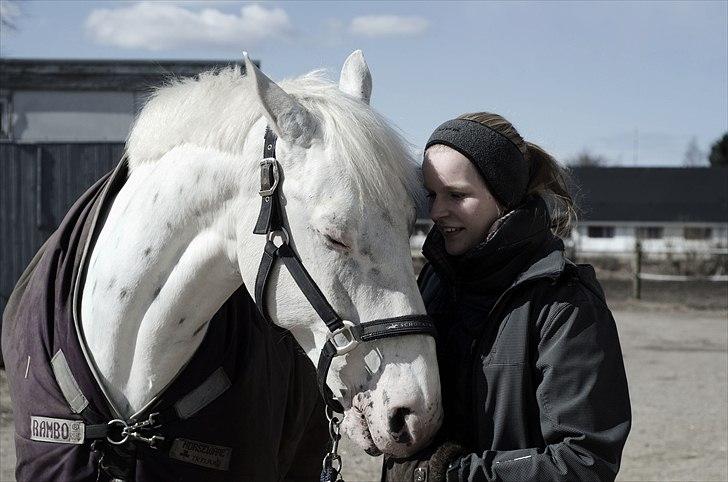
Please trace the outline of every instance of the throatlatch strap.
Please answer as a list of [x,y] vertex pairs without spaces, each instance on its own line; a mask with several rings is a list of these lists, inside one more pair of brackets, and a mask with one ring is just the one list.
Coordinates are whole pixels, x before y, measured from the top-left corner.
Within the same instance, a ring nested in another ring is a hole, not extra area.
[[255,289],[255,302],[264,318],[270,320],[268,315],[264,297],[266,285],[273,265],[274,264],[278,248],[276,246],[272,241],[267,241],[261,260],[256,278]]
[[[280,229],[282,220],[280,219],[279,198],[274,191],[274,193],[261,197],[261,207],[257,221],[254,230],[254,234],[263,234]],[[276,163],[275,156],[275,152],[277,137],[275,133],[268,127],[266,128],[263,151],[263,159],[273,159],[272,163]],[[272,165],[267,168],[261,166],[261,190],[273,188],[275,180],[273,176]]]

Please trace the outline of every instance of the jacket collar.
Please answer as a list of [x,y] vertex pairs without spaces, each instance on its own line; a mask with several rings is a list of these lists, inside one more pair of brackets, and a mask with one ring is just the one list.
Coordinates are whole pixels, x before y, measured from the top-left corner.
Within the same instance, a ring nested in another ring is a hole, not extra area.
[[563,251],[563,242],[550,232],[550,220],[546,204],[540,196],[532,196],[522,205],[499,220],[500,226],[484,241],[463,255],[451,256],[445,252],[443,235],[436,229],[431,230],[423,246],[423,254],[442,278],[450,284],[468,291],[496,290],[501,291],[531,280],[544,277],[556,278],[563,272],[566,261]]

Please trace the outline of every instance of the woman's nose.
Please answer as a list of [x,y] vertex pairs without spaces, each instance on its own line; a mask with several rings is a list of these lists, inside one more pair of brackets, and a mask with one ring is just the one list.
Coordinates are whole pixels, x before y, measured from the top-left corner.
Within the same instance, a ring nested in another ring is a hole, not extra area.
[[442,201],[436,198],[431,201],[430,208],[430,216],[432,220],[436,222],[439,220],[444,218],[447,214],[447,208]]

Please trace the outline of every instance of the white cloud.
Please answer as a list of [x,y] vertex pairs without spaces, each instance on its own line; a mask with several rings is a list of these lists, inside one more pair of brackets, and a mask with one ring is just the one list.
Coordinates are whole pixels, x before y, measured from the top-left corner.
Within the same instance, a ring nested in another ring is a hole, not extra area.
[[8,0],[0,0],[0,23],[2,26],[6,26],[10,28],[14,28],[16,24],[15,20],[20,16],[21,12],[19,6],[15,2]]
[[352,34],[369,37],[412,36],[421,34],[429,28],[429,21],[423,17],[413,16],[381,15],[368,15],[356,17],[352,20],[349,29]]
[[222,12],[216,9],[206,8],[197,11],[172,3],[141,2],[134,5],[111,9],[97,9],[92,11],[86,20],[86,30],[93,40],[99,43],[125,48],[138,48],[156,51],[186,47],[219,46],[243,49],[250,45],[264,40],[285,38],[291,35],[293,28],[287,13],[282,8],[268,8],[256,4],[246,5],[241,8],[239,15]]

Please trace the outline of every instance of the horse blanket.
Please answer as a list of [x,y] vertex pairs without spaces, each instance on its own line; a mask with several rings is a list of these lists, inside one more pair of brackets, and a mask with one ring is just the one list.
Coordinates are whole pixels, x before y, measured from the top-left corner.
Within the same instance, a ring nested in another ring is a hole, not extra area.
[[[324,409],[316,384],[315,370],[290,333],[264,321],[243,286],[213,316],[204,339],[191,360],[159,397],[132,420],[107,423],[120,417],[112,409],[85,354],[85,344],[74,308],[85,272],[83,251],[92,248],[105,212],[127,178],[128,166],[123,159],[114,171],[97,182],[73,206],[60,225],[32,260],[10,297],[3,318],[2,348],[13,401],[18,481],[89,481],[117,479],[139,481],[232,481],[317,480],[328,437]],[[153,447],[138,438],[115,446],[105,436],[118,443],[121,433],[111,436],[112,429],[145,422],[151,414],[162,414],[138,435],[163,437]]]

